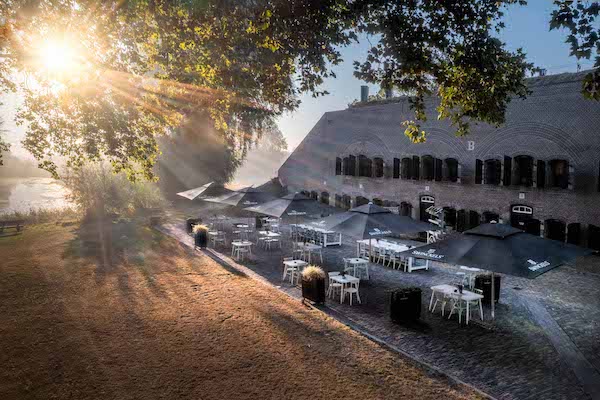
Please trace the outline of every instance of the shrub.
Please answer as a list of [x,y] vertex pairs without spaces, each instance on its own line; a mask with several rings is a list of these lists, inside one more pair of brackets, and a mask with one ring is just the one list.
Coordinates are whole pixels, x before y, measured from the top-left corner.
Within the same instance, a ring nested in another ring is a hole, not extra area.
[[17,211],[8,212],[4,213],[0,213],[0,220],[9,220],[7,221],[23,220],[30,224],[37,224],[62,221],[71,220],[77,220],[81,217],[78,211],[71,208],[61,208],[59,209],[32,209],[23,212]]
[[304,268],[304,269],[302,273],[302,278],[307,281],[310,281],[318,279],[325,279],[326,275],[324,271],[321,267],[311,265]]

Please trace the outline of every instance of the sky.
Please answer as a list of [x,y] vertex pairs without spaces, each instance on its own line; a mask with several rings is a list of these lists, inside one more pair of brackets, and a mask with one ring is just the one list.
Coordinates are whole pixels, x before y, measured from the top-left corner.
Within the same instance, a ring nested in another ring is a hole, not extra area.
[[[529,0],[528,6],[511,6],[505,16],[506,27],[500,37],[511,51],[522,47],[527,55],[528,61],[533,62],[536,66],[547,69],[547,74],[554,74],[564,72],[573,72],[577,70],[577,60],[569,55],[570,51],[568,45],[564,43],[567,35],[565,31],[549,31],[550,14],[553,8],[551,0]],[[351,102],[360,97],[360,86],[366,84],[353,76],[353,68],[352,61],[357,60],[361,61],[365,59],[370,45],[366,40],[361,40],[360,44],[341,49],[344,63],[339,65],[334,70],[338,78],[325,81],[323,88],[331,93],[324,97],[314,98],[310,95],[303,95],[300,107],[292,113],[287,113],[279,118],[278,123],[288,143],[290,152],[297,146],[325,112],[345,109]],[[590,69],[593,65],[593,61],[581,60],[582,69]],[[380,89],[375,85],[370,85],[370,94],[375,94]]]
[[[569,47],[564,42],[567,35],[564,31],[549,31],[550,14],[553,6],[551,0],[529,0],[528,6],[511,6],[505,16],[506,27],[500,37],[512,51],[520,47],[525,50],[529,61],[542,68],[546,69],[548,74],[577,71],[577,60],[569,55]],[[315,98],[308,94],[301,96],[302,103],[296,111],[285,114],[278,119],[278,124],[288,143],[290,152],[296,147],[325,112],[345,109],[351,102],[360,97],[360,86],[365,84],[353,76],[353,60],[365,60],[370,45],[365,37],[357,44],[341,49],[344,62],[335,67],[336,78],[326,80],[322,88],[330,92],[327,96]],[[16,127],[13,121],[14,111],[20,100],[17,96],[3,96],[0,113],[5,123],[6,136],[13,145],[11,150],[19,157],[31,157],[17,144],[24,134],[22,127]],[[592,68],[593,61],[581,60],[582,69]],[[375,94],[378,90],[378,86],[370,85],[370,94]]]

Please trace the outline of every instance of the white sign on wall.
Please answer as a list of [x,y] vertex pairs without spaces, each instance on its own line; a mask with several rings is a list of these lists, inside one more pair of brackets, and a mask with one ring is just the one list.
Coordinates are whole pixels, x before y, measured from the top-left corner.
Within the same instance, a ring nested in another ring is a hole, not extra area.
[[425,191],[428,191],[426,192],[430,191],[430,186],[425,186]]
[[473,151],[475,148],[475,142],[473,141],[467,141],[467,150],[469,151]]
[[519,199],[525,199],[525,193],[521,192],[520,194],[519,192]]

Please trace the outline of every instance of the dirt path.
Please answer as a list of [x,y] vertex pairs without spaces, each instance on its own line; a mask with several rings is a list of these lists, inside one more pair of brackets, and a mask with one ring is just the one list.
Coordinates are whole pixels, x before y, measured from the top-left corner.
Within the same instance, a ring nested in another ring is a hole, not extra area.
[[83,230],[53,226],[31,228],[20,236],[0,239],[0,399],[246,399],[257,398],[388,399],[392,398],[439,399],[477,398],[463,387],[450,387],[447,382],[433,378],[394,354],[381,348],[335,321],[307,308],[278,292],[228,270],[205,257],[191,256],[174,241],[149,230],[135,228],[130,224],[118,224],[102,230],[93,227]]

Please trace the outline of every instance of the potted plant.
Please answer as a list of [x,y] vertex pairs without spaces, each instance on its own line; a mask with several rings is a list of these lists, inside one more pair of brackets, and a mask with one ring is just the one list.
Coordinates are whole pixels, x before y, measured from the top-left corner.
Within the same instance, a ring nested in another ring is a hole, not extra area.
[[208,228],[204,225],[198,224],[193,226],[192,230],[194,239],[195,248],[206,248],[208,243]]
[[302,276],[302,294],[303,298],[313,301],[315,303],[325,303],[325,283],[326,275],[323,269],[317,266],[310,265],[303,269]]

